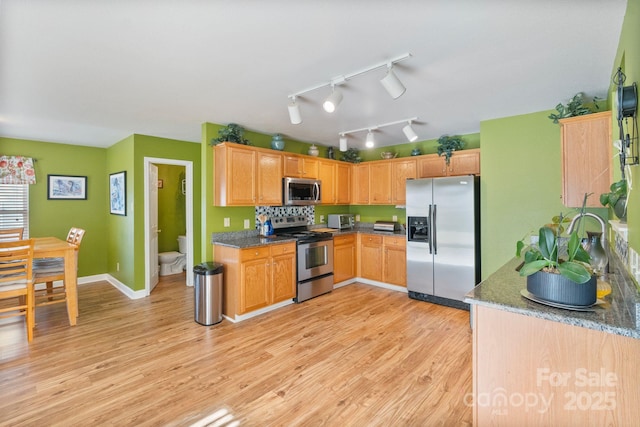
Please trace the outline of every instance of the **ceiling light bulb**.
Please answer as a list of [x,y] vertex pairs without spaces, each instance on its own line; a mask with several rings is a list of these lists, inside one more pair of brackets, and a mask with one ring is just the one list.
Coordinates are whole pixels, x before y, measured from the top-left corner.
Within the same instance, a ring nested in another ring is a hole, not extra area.
[[373,148],[375,143],[373,134],[370,130],[366,136],[365,145],[368,148]]
[[340,90],[333,89],[332,92],[326,100],[324,101],[323,106],[324,110],[332,114],[338,106],[342,100],[343,96]]
[[412,128],[411,123],[408,123],[407,125],[403,127],[403,131],[409,142],[413,142],[417,140],[418,139],[418,135],[416,134]]
[[392,98],[396,99],[402,95],[406,90],[406,89],[402,83],[398,78],[393,71],[392,66],[388,68],[387,74],[379,81]]
[[339,149],[342,153],[343,152],[347,151],[347,138],[345,135],[341,135],[340,139],[339,140]]
[[291,124],[300,124],[302,121],[299,107],[294,98],[291,101],[288,105],[288,110]]

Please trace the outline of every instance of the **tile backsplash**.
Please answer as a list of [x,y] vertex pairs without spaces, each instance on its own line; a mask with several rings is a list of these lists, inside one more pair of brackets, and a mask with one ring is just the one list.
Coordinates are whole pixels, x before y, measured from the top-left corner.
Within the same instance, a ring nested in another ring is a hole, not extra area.
[[315,222],[315,206],[281,206],[277,207],[271,206],[256,206],[255,210],[254,227],[258,228],[258,216],[262,214],[269,216],[271,218],[275,217],[294,216],[306,216],[308,225],[313,225]]

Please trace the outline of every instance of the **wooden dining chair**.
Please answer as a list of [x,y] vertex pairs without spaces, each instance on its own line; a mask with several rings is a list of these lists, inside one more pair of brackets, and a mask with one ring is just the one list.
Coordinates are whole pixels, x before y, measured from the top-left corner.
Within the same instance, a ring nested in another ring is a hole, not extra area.
[[[67,303],[67,310],[69,310],[64,271],[64,258],[43,258],[34,260],[33,266],[34,284],[46,283],[46,288],[35,290],[35,307],[45,306],[50,304]],[[75,227],[72,227],[68,233],[66,241],[76,245],[76,269],[77,267],[77,259],[79,248],[86,230]],[[54,281],[62,281],[62,286],[54,287]]]
[[0,229],[0,242],[6,242],[10,241],[23,240],[24,227],[17,227],[19,228]]
[[6,242],[0,242],[0,299],[11,301],[3,303],[0,307],[0,318],[5,318],[19,316],[26,316],[27,336],[29,343],[33,338],[33,329],[35,324],[34,309],[34,286],[32,272],[34,241],[31,239]]

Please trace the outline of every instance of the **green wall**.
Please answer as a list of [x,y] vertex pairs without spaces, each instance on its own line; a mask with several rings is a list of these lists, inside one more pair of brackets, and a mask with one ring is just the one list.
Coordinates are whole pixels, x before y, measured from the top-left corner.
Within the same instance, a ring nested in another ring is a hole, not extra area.
[[178,244],[177,240],[178,236],[186,234],[186,197],[182,192],[182,180],[185,179],[185,167],[181,166],[162,164],[158,164],[158,179],[163,181],[163,187],[158,189],[158,226],[161,231],[158,236],[158,252],[178,251]]
[[[76,226],[86,230],[79,254],[78,263],[78,276],[87,276],[101,274],[107,270],[107,249],[104,243],[107,233],[108,202],[106,197],[107,181],[105,177],[106,161],[106,149],[99,148],[6,138],[0,138],[0,152],[6,155],[22,155],[36,158],[35,166],[37,183],[29,187],[30,221],[30,237],[53,236],[65,239],[70,228]],[[87,176],[87,200],[47,200],[47,174]]]
[[[627,4],[627,9],[623,24],[620,40],[616,57],[612,69],[611,75],[614,75],[618,67],[622,66],[626,77],[625,86],[631,85],[633,82],[640,83],[640,0],[629,0]],[[629,244],[636,252],[640,253],[640,166],[636,165],[631,167],[632,179],[632,188],[630,192],[628,205],[627,220],[629,231]],[[618,130],[617,125],[614,128],[614,138],[617,140]],[[614,167],[619,168],[619,162],[615,158]]]
[[[135,268],[134,255],[135,257],[134,218],[135,213],[134,206],[134,140],[135,136],[131,135],[107,149],[107,165],[105,177],[107,184],[103,197],[108,201],[109,194],[108,175],[122,171],[126,172],[126,216],[107,214],[108,233],[105,240],[107,245],[107,265],[106,272],[124,284],[132,289],[144,289],[144,281],[141,288],[134,283]],[[107,213],[109,208],[107,204]]]
[[[133,202],[133,245],[128,241],[121,241],[117,256],[121,258],[130,254],[129,246],[134,246],[132,255],[134,272],[133,280],[128,279],[125,284],[134,290],[143,290],[145,276],[144,197],[144,157],[189,161],[193,162],[193,191],[194,195],[193,206],[194,217],[193,222],[194,227],[193,234],[193,248],[202,247],[201,232],[202,203],[200,195],[202,190],[200,174],[202,166],[200,156],[200,144],[164,138],[136,134],[132,136],[133,155],[131,157],[131,162],[134,173],[133,187],[128,181],[127,187],[131,189]],[[194,254],[194,264],[199,264],[202,260],[197,250]]]

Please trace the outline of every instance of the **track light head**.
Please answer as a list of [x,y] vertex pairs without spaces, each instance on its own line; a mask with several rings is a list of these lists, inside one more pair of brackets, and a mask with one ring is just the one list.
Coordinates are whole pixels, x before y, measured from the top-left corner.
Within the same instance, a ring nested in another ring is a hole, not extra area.
[[369,130],[367,136],[366,135],[365,146],[368,148],[373,148],[375,144],[375,141],[374,136],[371,130]]
[[346,135],[342,134],[340,137],[339,142],[339,150],[342,152],[346,152],[348,148],[347,145],[347,139]]
[[382,85],[393,99],[396,99],[402,95],[406,90],[405,86],[402,83],[398,78],[393,71],[393,66],[389,65],[387,73],[380,81]]
[[289,103],[288,106],[288,110],[291,124],[300,124],[302,121],[299,106],[296,102],[294,96]]
[[324,110],[330,113],[334,112],[342,100],[343,96],[341,91],[332,86],[332,92],[326,100],[324,101],[323,106]]
[[403,132],[407,138],[409,142],[415,142],[418,138],[418,136],[413,129],[411,125],[411,121],[409,121],[407,125],[402,128]]

